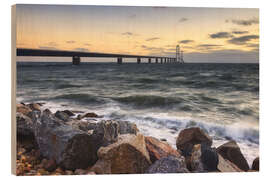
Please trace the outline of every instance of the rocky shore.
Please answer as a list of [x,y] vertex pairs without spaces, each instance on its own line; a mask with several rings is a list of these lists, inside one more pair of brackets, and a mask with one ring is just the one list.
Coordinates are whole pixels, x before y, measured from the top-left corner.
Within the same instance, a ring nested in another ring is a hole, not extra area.
[[140,134],[136,124],[127,121],[113,120],[97,120],[102,117],[92,112],[85,113],[82,115],[76,115],[74,111],[66,110],[53,113],[48,109],[41,110],[42,103],[36,103],[26,104],[22,103],[17,105],[16,119],[17,123],[17,175],[66,175],[99,174],[126,174],[149,173],[194,173],[217,172],[244,172],[259,171],[259,156],[253,162],[252,167],[249,166],[240,149],[236,142],[232,140],[218,147],[212,147],[212,138],[200,128],[196,127],[181,130],[178,135],[176,142],[177,149],[170,146],[166,141],[157,139],[157,138]]

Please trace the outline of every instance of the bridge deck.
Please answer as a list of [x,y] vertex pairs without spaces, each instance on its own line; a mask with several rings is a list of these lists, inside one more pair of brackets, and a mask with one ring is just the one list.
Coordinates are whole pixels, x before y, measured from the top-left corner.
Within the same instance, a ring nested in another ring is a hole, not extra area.
[[55,50],[51,50],[33,49],[27,49],[17,48],[17,56],[41,56],[64,57],[72,57],[76,56],[81,57],[105,57],[128,58],[171,58],[173,57],[158,56],[154,56],[136,55],[116,54],[106,53],[86,52],[73,51]]

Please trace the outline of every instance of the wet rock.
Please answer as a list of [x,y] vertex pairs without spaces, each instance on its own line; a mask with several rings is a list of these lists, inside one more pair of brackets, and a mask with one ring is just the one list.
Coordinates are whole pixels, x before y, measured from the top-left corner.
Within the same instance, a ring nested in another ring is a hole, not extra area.
[[18,113],[17,111],[16,116],[17,135],[24,136],[30,136],[34,137],[34,126],[33,122],[31,118],[27,116],[22,113]]
[[135,123],[132,123],[128,121],[117,121],[117,122],[119,126],[119,133],[122,134],[134,134],[136,135],[139,131]]
[[238,168],[235,164],[231,163],[230,161],[225,159],[220,155],[218,153],[219,162],[217,167],[218,171],[223,172],[243,172],[242,170]]
[[190,159],[190,167],[192,172],[212,172],[217,171],[218,161],[218,155],[215,148],[212,148],[206,145],[202,144],[196,144],[198,145],[194,145]]
[[144,136],[140,134],[136,135],[128,134],[120,135],[118,141],[106,147],[101,147],[98,151],[98,161],[92,168],[93,171],[98,174],[126,174],[143,173],[147,170],[151,163],[149,155],[147,151],[145,143]]
[[62,167],[68,170],[72,170],[80,168],[86,168],[90,163],[94,163],[92,156],[96,152],[93,152],[93,148],[91,142],[91,137],[86,133],[82,131],[72,128],[72,126],[67,125],[57,118],[49,111],[44,110],[41,115],[36,118],[34,123],[35,135],[41,154],[49,159],[55,159],[56,163]]
[[67,110],[63,110],[65,111],[61,111],[67,114],[69,116],[75,116],[75,114],[71,111]]
[[77,129],[83,130],[81,131],[85,131],[94,130],[96,128],[97,124],[97,122],[89,121],[75,121],[74,124],[75,125],[79,128]]
[[157,139],[153,137],[148,136],[144,138],[146,139],[145,140],[146,146],[150,156],[151,162],[154,163],[155,161],[167,156],[172,155],[177,157],[181,155],[167,143],[166,142],[162,142]]
[[252,164],[252,168],[250,169],[257,171],[259,171],[259,157],[255,158]]
[[95,145],[106,146],[115,142],[118,140],[118,136],[119,128],[118,124],[114,121],[110,120],[104,121],[106,120],[101,120],[103,121],[97,122],[92,135],[93,141],[95,141],[98,143]]
[[64,121],[65,122],[69,121],[69,115],[62,111],[57,111],[55,114],[56,117]]
[[17,104],[16,107],[16,112],[18,113],[22,113],[22,114],[27,116],[31,111],[32,113],[32,109],[22,104]]
[[28,104],[27,107],[28,107],[32,110],[41,111],[41,106],[39,104],[35,103],[30,103],[32,104]]
[[194,127],[192,128],[190,128],[182,130],[179,134],[177,138],[176,144],[178,151],[179,149],[182,153],[181,154],[185,156],[190,156],[191,154],[192,149],[195,144],[200,144],[204,143],[206,145],[211,146],[212,144],[212,138],[202,130],[200,128]]
[[158,160],[153,164],[151,165],[147,171],[147,173],[187,173],[189,172],[186,167],[184,157],[183,157],[167,156],[169,157],[164,157]]
[[92,113],[87,113],[82,116],[81,119],[86,118],[98,118],[99,117],[96,113],[90,112]]
[[246,159],[244,157],[239,147],[236,142],[232,140],[224,144],[217,148],[218,153],[225,159],[226,159],[230,161],[234,164],[239,168],[244,171],[248,171],[249,170],[249,166]]

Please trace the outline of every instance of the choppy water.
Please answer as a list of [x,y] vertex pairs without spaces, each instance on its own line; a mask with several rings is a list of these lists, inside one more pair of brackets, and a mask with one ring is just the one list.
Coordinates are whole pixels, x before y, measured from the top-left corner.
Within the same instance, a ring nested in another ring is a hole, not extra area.
[[17,67],[17,102],[46,102],[45,107],[49,107],[54,111],[61,109],[92,111],[104,116],[104,119],[117,119],[128,120],[136,123],[143,134],[165,139],[174,146],[177,135],[181,129],[193,126],[199,126],[209,133],[214,139],[214,145],[218,146],[230,139],[236,140],[239,144],[243,153],[250,163],[259,153],[259,64],[139,64],[141,65],[131,63],[119,65],[112,63],[83,63],[78,66],[74,66],[69,63],[40,63],[18,62]]

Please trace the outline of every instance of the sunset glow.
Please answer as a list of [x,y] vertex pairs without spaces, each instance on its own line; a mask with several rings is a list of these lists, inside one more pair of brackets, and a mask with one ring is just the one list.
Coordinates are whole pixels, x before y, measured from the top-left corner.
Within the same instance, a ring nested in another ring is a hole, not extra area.
[[184,52],[186,61],[220,61],[215,57],[219,57],[221,62],[234,62],[234,61],[258,63],[259,59],[259,9],[206,8],[166,7],[136,7],[96,6],[28,5],[17,5],[17,48],[51,49],[114,53],[150,55],[169,55],[174,56],[176,44],[180,44],[181,48]]

